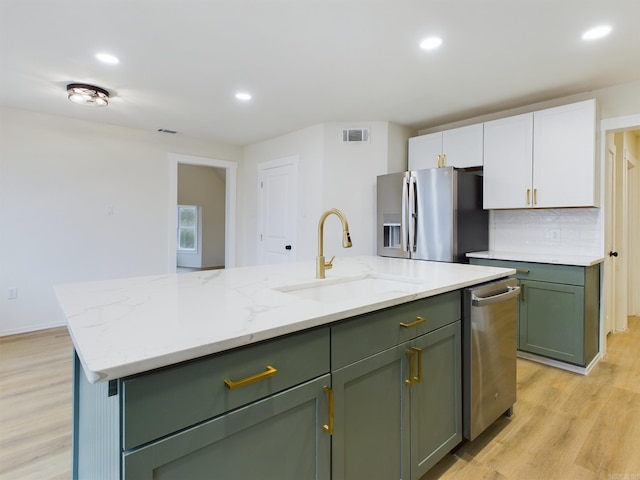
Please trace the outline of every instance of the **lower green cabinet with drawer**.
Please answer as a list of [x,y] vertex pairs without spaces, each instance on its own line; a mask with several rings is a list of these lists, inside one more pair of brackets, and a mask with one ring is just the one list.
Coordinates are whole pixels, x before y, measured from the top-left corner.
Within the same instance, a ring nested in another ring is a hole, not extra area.
[[581,266],[547,264],[501,260],[471,258],[472,264],[514,268],[521,287],[519,307],[518,340],[518,350],[585,367],[594,359],[598,352],[599,318],[599,265]]
[[[360,327],[360,334],[367,337],[357,348],[362,350],[362,343],[382,345],[390,339],[389,329],[398,331],[401,338],[406,336],[414,338],[365,357],[331,372],[335,403],[335,427],[332,450],[332,480],[367,479],[418,479],[462,440],[461,411],[461,366],[460,300],[459,291],[378,312],[339,325],[332,332],[332,361],[346,358],[352,350],[341,337],[348,337]],[[424,329],[430,332],[419,335]]]
[[322,388],[330,382],[329,374],[312,381],[269,397],[123,455],[124,480],[151,480],[155,479],[194,480],[222,479],[227,480],[270,479],[307,479],[328,480],[330,476],[330,436],[323,430],[321,420],[327,418],[327,397]]

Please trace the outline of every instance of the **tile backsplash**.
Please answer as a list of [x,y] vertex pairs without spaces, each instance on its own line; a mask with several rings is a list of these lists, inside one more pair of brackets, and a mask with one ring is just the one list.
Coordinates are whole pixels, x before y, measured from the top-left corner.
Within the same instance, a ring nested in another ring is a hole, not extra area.
[[548,254],[593,255],[598,256],[602,254],[601,226],[602,218],[600,208],[566,208],[562,209],[493,210],[490,213],[490,250],[501,251]]

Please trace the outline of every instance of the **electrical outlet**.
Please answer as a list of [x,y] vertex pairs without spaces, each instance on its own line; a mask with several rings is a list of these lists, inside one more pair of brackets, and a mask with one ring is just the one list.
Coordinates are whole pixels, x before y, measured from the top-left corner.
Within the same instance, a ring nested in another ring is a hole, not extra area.
[[17,291],[17,287],[9,287],[8,290],[8,299],[17,299],[18,292]]

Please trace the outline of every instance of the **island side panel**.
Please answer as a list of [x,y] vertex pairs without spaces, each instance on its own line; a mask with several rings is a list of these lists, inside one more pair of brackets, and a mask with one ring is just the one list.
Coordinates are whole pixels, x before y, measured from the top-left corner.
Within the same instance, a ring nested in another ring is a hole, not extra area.
[[82,369],[78,356],[74,350],[74,393],[73,416],[73,479],[112,480],[120,477],[120,405],[118,392],[109,396],[109,387],[112,382],[105,382],[93,384],[89,383]]

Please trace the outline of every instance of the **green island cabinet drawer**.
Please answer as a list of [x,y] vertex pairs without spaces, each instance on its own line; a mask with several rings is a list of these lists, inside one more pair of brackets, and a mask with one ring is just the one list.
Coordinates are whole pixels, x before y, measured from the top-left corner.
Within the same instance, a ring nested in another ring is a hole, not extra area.
[[394,346],[405,342],[461,319],[461,302],[460,291],[454,291],[431,297],[417,300],[359,316],[331,326],[332,350],[331,354],[332,370],[337,369]]
[[[126,378],[122,382],[122,437],[123,449],[127,450],[180,430],[330,372],[330,337],[328,326],[318,329],[286,336],[176,365],[163,369]],[[241,380],[248,379],[258,375],[258,381],[245,383]],[[231,389],[224,381],[231,381]]]

